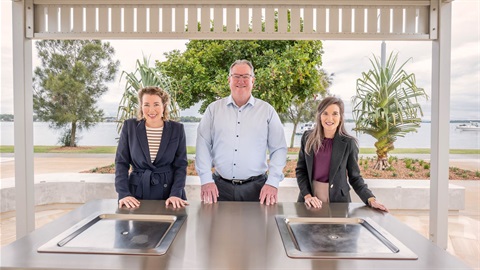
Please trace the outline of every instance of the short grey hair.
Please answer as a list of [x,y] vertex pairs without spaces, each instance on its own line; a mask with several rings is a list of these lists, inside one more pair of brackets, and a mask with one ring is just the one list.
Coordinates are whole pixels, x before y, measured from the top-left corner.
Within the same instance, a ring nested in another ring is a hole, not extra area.
[[251,62],[247,60],[243,59],[241,60],[237,60],[231,64],[229,71],[229,76],[231,76],[233,74],[231,73],[234,66],[238,65],[245,64],[249,66],[251,70],[251,74],[249,74],[253,77],[255,77],[254,70],[254,68]]

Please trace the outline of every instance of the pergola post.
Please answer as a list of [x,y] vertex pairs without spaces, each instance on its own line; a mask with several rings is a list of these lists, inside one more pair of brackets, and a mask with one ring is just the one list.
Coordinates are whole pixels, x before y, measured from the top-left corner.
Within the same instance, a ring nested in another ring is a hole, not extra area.
[[449,165],[449,141],[450,101],[451,51],[451,3],[439,0],[438,39],[432,41],[432,101],[431,118],[432,122],[431,131],[431,170],[430,193],[430,209],[429,238],[441,248],[447,249],[448,239],[448,205]]
[[25,31],[26,25],[25,14],[26,10],[24,1],[13,1],[12,6],[12,15],[13,19],[12,23],[13,57],[13,79],[14,101],[14,143],[15,165],[15,194],[16,216],[16,239],[20,238],[35,230],[35,213],[33,157],[34,152],[33,147],[33,104],[32,81],[32,39],[26,39]]

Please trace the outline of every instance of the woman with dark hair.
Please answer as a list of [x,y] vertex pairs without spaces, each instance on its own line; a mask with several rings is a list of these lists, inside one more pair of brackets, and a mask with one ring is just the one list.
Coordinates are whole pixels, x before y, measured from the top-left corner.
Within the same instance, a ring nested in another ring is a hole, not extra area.
[[360,174],[360,170],[358,166],[358,148],[356,139],[348,134],[345,129],[344,122],[344,105],[341,99],[334,97],[326,97],[320,103],[317,110],[316,122],[316,126],[313,130],[305,132],[301,140],[301,145],[296,170],[296,176],[300,191],[298,202],[305,202],[306,205],[317,208],[321,208],[323,203],[346,202],[351,202],[349,191],[351,186],[366,205],[388,212],[387,208],[375,199],[375,197]]
[[[115,160],[115,187],[119,197],[119,207],[124,206],[128,208],[137,207],[141,204],[139,200],[166,200],[166,205],[172,204],[175,208],[187,205],[185,190],[186,173],[188,164],[187,160],[185,132],[182,124],[174,121],[169,121],[169,113],[168,106],[170,98],[167,92],[158,87],[145,87],[138,92],[139,109],[137,118],[128,119],[124,123],[121,133]],[[130,165],[132,170],[129,174]]]

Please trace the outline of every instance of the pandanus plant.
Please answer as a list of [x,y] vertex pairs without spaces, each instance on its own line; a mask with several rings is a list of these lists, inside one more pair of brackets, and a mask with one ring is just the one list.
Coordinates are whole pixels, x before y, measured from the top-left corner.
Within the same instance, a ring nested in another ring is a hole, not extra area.
[[414,73],[408,74],[403,68],[408,60],[397,68],[398,53],[394,54],[392,52],[383,68],[378,57],[374,56],[370,61],[373,67],[367,72],[363,72],[361,78],[357,79],[356,88],[356,95],[352,98],[353,106],[353,115],[355,123],[355,131],[373,136],[376,140],[375,144],[377,156],[377,161],[373,168],[379,170],[384,170],[391,166],[388,161],[388,153],[394,149],[394,143],[398,137],[403,137],[408,133],[415,132],[420,125],[421,121],[418,115],[423,116],[422,110],[418,100],[419,96],[429,99],[423,88],[417,87]]
[[117,132],[120,134],[123,124],[125,120],[136,116],[138,108],[138,99],[137,94],[140,89],[147,86],[157,86],[170,93],[171,101],[169,105],[170,114],[170,118],[174,120],[178,120],[180,116],[180,110],[177,101],[176,93],[178,92],[178,87],[174,80],[168,76],[162,73],[159,69],[149,66],[149,61],[145,56],[143,59],[143,63],[138,60],[136,62],[136,66],[135,71],[131,72],[123,71],[121,77],[125,76],[126,83],[124,92],[120,101],[117,113]]

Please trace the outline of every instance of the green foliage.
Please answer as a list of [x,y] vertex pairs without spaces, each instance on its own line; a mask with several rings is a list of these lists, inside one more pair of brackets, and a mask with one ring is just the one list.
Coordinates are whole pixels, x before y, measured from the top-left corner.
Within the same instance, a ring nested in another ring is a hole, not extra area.
[[117,132],[120,133],[124,121],[128,119],[136,116],[139,105],[137,93],[141,89],[148,86],[156,86],[161,88],[170,94],[171,102],[169,105],[170,114],[170,118],[174,120],[178,120],[180,116],[180,110],[177,103],[177,99],[178,87],[174,80],[162,73],[158,68],[149,66],[149,61],[145,56],[142,63],[137,59],[135,70],[132,72],[122,71],[122,77],[125,76],[126,83],[124,92],[121,99],[117,113]]
[[[294,147],[294,140],[296,131],[299,123],[304,122],[308,122],[315,121],[316,112],[319,102],[319,101],[315,99],[310,100],[302,101],[295,100],[291,102],[291,106],[286,109],[288,110],[282,113],[278,113],[280,118],[283,123],[288,122],[293,122],[293,128],[290,141],[290,147]],[[325,78],[327,77],[325,74]]]
[[404,161],[405,163],[405,167],[409,169],[411,168],[413,160],[408,158],[407,157]]
[[13,114],[0,114],[0,121],[5,122],[12,122],[14,121],[14,117]]
[[230,91],[227,81],[230,66],[235,60],[242,59],[250,60],[254,66],[256,79],[253,91],[253,95],[270,103],[279,113],[286,112],[291,105],[293,100],[303,101],[311,99],[326,91],[324,76],[324,72],[320,71],[322,48],[322,41],[270,40],[191,40],[187,45],[186,51],[182,53],[176,50],[166,54],[166,61],[156,63],[159,68],[168,75],[177,80],[180,90],[177,95],[180,108],[188,108],[201,101],[200,113],[204,112],[208,104],[218,99],[229,95]]
[[430,164],[424,164],[423,167],[425,169],[430,169]]
[[192,122],[200,122],[201,118],[200,117],[188,116],[180,116],[180,117],[179,121],[183,123]]
[[76,146],[77,130],[88,129],[103,119],[103,110],[97,107],[97,101],[108,89],[105,83],[113,80],[120,62],[113,60],[114,48],[107,42],[102,42],[98,40],[44,40],[36,42],[36,47],[42,65],[34,69],[34,92],[33,99],[34,111],[40,120],[49,122],[52,128],[66,130],[60,141],[66,146]]
[[[71,146],[76,147],[77,145],[77,138],[72,138],[72,130],[67,128],[67,129],[64,130],[61,136],[58,141],[62,146]],[[72,142],[73,140],[73,144]]]
[[[417,98],[422,97],[428,98],[423,88],[417,87],[414,73],[408,74],[403,68],[408,61],[402,64],[397,68],[397,64],[398,54],[391,53],[386,63],[385,68],[381,66],[380,59],[375,56],[370,61],[373,67],[367,72],[363,72],[361,78],[357,79],[356,95],[352,98],[353,104],[353,115],[356,126],[354,130],[358,132],[368,134],[374,137],[377,141],[375,144],[377,155],[377,163],[386,159],[389,152],[394,149],[394,143],[397,137],[401,137],[410,132],[415,132],[420,125],[420,120],[419,115],[423,115],[420,105],[417,101]],[[379,169],[384,169],[382,165]]]

